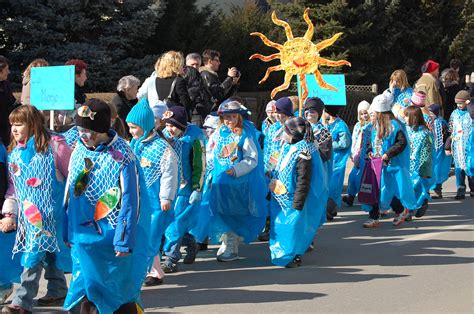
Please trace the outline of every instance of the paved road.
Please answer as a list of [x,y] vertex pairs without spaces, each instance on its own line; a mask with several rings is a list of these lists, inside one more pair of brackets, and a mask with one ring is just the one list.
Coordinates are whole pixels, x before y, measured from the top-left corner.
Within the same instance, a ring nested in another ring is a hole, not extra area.
[[[180,272],[166,277],[164,285],[154,288],[143,288],[143,300],[147,312],[349,312],[423,312],[427,313],[474,312],[474,253],[473,246],[474,198],[467,197],[463,202],[454,200],[454,178],[450,178],[445,187],[445,199],[432,202],[426,216],[396,228],[391,225],[391,218],[384,219],[381,227],[376,229],[362,229],[362,224],[367,218],[357,205],[350,208],[346,207],[334,221],[321,228],[316,238],[314,251],[305,255],[302,266],[294,270],[271,266],[267,243],[254,243],[241,248],[241,260],[230,263],[219,263],[214,260],[217,247],[212,246],[210,250],[199,254],[195,264],[180,266]],[[59,313],[59,309],[36,308],[35,312]],[[44,294],[45,285],[42,281],[40,296]]]

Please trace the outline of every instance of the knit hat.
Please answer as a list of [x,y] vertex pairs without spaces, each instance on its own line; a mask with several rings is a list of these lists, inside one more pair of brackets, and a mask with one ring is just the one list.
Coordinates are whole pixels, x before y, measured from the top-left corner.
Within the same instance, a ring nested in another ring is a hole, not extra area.
[[235,100],[228,99],[221,103],[221,104],[218,109],[217,113],[220,117],[220,115],[237,113],[243,115],[243,116],[247,116],[251,114],[246,107],[242,105],[239,101]]
[[157,118],[162,119],[163,115],[168,109],[168,107],[164,105],[160,104],[156,104],[152,106],[151,109],[153,112],[154,118],[157,119]]
[[313,110],[317,112],[319,118],[321,118],[323,110],[325,109],[325,107],[324,103],[320,98],[316,97],[311,97],[313,98],[307,98],[304,104],[304,111],[309,110]]
[[368,111],[370,106],[370,103],[364,100],[362,101],[358,104],[357,110],[358,114],[362,111]]
[[187,128],[187,115],[186,110],[184,107],[180,106],[173,106],[167,111],[163,114],[163,119],[164,123],[168,123],[171,124],[179,129],[183,131]]
[[468,91],[466,90],[460,90],[455,96],[455,103],[464,103],[469,100],[470,100],[470,95]]
[[301,117],[291,117],[285,121],[284,125],[284,129],[285,133],[289,135],[292,139],[291,143],[296,143],[304,139],[308,141],[314,141],[314,137],[312,129],[308,121],[307,121]]
[[394,99],[392,93],[385,91],[385,92],[381,94],[374,97],[370,106],[370,110],[376,112],[386,112],[391,111],[392,104]]
[[107,133],[111,126],[111,114],[109,106],[103,101],[98,99],[92,98],[83,105],[77,109],[77,113],[75,119],[76,126],[91,130],[100,133]]
[[325,108],[325,112],[334,117],[336,117],[338,114],[340,110],[343,106],[335,105],[326,105]]
[[152,111],[146,98],[141,99],[135,106],[134,105],[126,118],[126,123],[132,123],[138,126],[143,129],[144,135],[148,135],[149,132],[154,129],[155,125],[154,120],[154,115]]
[[412,94],[411,101],[414,106],[420,107],[424,107],[425,105],[426,98],[426,94],[422,92],[416,91]]
[[436,104],[433,104],[428,107],[428,110],[434,114],[434,115],[439,116],[440,109],[440,105]]
[[429,60],[425,62],[422,67],[422,72],[425,73],[431,73],[439,69],[439,63],[436,62],[432,60]]
[[204,121],[203,128],[206,128],[217,129],[219,121],[220,121],[219,117],[214,115],[207,115]]
[[275,109],[275,100],[272,100],[268,102],[266,106],[265,112],[273,112]]
[[293,105],[291,101],[288,97],[280,97],[275,103],[276,112],[284,114],[287,116],[293,116]]

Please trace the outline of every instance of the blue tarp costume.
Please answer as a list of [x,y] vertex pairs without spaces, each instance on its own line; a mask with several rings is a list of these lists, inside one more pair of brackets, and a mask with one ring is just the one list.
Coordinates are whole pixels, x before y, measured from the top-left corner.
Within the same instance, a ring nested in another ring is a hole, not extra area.
[[[108,134],[112,139],[109,143],[100,145],[94,150],[87,149],[82,142],[78,141],[71,157],[68,181],[68,222],[69,230],[67,239],[72,245],[73,270],[71,283],[64,305],[67,310],[71,309],[85,297],[96,305],[100,313],[112,313],[124,304],[133,302],[140,303],[140,289],[146,274],[148,247],[147,229],[149,230],[149,215],[139,215],[137,171],[135,157],[130,146],[111,129]],[[95,220],[99,203],[108,204],[103,196],[111,195],[110,191],[119,189],[118,202],[110,206],[106,216]],[[92,161],[92,167],[89,171],[88,182],[81,194],[78,182],[84,173],[88,160]],[[128,256],[116,257],[116,252],[131,252]]]
[[[392,200],[395,197],[399,199],[404,207],[413,210],[418,209],[409,172],[410,160],[410,149],[408,144],[401,153],[391,159],[388,164],[383,166],[381,176],[380,205],[379,207],[381,211],[390,209]],[[404,125],[397,119],[391,119],[392,131],[388,137],[382,139],[378,139],[377,134],[377,130],[374,126],[372,130],[371,139],[372,155],[381,157],[396,141],[396,135],[398,131],[402,131],[408,141],[407,133]],[[362,208],[367,211],[371,211],[371,206],[363,204]]]
[[270,172],[275,168],[277,164],[279,159],[280,149],[282,145],[282,141],[281,136],[283,131],[282,124],[278,121],[277,121],[267,129],[266,135],[264,141],[264,157],[263,155],[264,169],[265,173]]
[[[265,205],[265,197],[267,193],[266,179],[264,175],[262,154],[257,141],[255,126],[250,122],[245,120],[241,135],[236,134],[223,124],[212,136],[216,136],[214,152],[214,168],[212,172],[212,184],[210,196],[210,206],[212,214],[209,233],[210,238],[215,242],[219,242],[221,237],[225,233],[232,232],[243,238],[246,243],[253,241],[262,230],[264,226],[267,213]],[[238,177],[228,175],[224,172],[243,159],[242,147],[246,139],[253,141],[258,152],[258,165],[248,173]]]
[[463,110],[455,109],[450,117],[449,126],[452,138],[452,153],[456,171],[464,170],[468,176],[474,176],[474,160],[473,156],[474,148],[474,140],[472,126],[473,122],[468,110]]
[[426,200],[431,200],[429,190],[432,184],[432,178],[423,178],[421,172],[421,168],[428,164],[430,167],[423,176],[432,176],[432,171],[431,167],[432,163],[430,160],[432,157],[432,138],[429,130],[420,126],[416,130],[411,127],[407,127],[407,132],[410,145],[410,164],[409,171],[415,194],[416,202],[416,208],[420,208]]
[[444,147],[444,143],[446,139],[443,138],[443,128],[448,128],[447,122],[441,117],[437,117],[434,122],[434,126],[432,131],[434,140],[433,169],[433,184],[431,189],[436,189],[437,185],[441,185],[448,179],[452,160],[452,156],[446,155]]
[[[63,233],[62,225],[64,213],[63,203],[64,189],[64,182],[60,182],[57,178],[53,149],[50,144],[46,153],[36,153],[34,137],[30,137],[24,147],[17,147],[8,155],[8,170],[14,185],[19,207],[18,224],[15,246],[12,253],[22,252],[21,265],[27,268],[32,268],[40,262],[45,261],[46,252],[55,253],[56,257],[55,262],[56,268],[65,271],[70,271],[71,267],[70,251],[62,241]],[[30,180],[36,181],[40,184],[34,187]],[[37,221],[39,211],[40,221]]]
[[350,131],[346,123],[341,118],[337,118],[333,123],[328,125],[328,129],[330,132],[333,139],[333,169],[330,181],[329,194],[329,199],[332,199],[336,204],[339,209],[342,204],[342,192],[345,174],[346,164],[350,154],[351,142],[351,136]]
[[61,133],[65,140],[68,145],[69,146],[74,149],[74,148],[76,144],[79,139],[79,133],[77,127],[78,126],[74,126],[65,132]]
[[[359,193],[362,176],[365,166],[365,160],[367,157],[367,151],[366,147],[370,140],[371,135],[372,123],[367,123],[362,127],[359,121],[355,126],[353,132],[353,138],[352,142],[353,146],[352,150],[353,158],[357,158],[358,166],[354,162],[354,166],[351,171],[349,175],[348,182],[348,195],[355,196]],[[356,143],[361,146],[355,148],[354,146]],[[358,156],[353,155],[357,152]]]
[[[8,233],[4,233],[0,232],[0,291],[5,288],[10,288],[13,282],[20,283],[20,276],[23,269],[21,265],[21,254],[17,254],[12,258],[12,253],[15,241],[16,232]],[[0,143],[0,164],[4,164],[6,170],[7,164],[7,159],[6,150],[3,144]]]
[[[272,263],[279,266],[285,266],[292,261],[296,255],[303,255],[309,247],[315,236],[320,223],[321,216],[325,214],[326,196],[320,191],[324,191],[324,175],[323,164],[316,147],[311,143],[303,140],[295,144],[285,144],[282,150],[281,158],[277,166],[275,179],[285,188],[280,187],[275,189],[272,193],[271,206],[271,217],[270,238],[269,242],[271,254]],[[297,160],[302,152],[311,156],[312,174],[310,184],[310,188],[304,204],[304,208],[300,211],[293,208],[293,201],[296,185],[296,170]]]
[[178,243],[185,233],[189,232],[196,226],[200,207],[200,202],[193,204],[189,203],[190,196],[193,191],[192,186],[192,176],[191,153],[193,143],[197,140],[205,143],[205,138],[204,134],[200,128],[193,124],[189,124],[181,137],[175,139],[164,129],[164,134],[168,139],[172,141],[171,145],[175,150],[179,160],[178,164],[179,170],[179,188],[173,211],[174,217],[165,232],[166,241],[163,250],[165,252],[169,252]]

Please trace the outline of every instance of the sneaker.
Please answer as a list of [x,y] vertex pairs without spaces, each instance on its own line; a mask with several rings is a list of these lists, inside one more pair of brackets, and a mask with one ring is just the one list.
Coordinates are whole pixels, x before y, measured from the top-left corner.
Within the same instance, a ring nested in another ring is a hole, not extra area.
[[235,253],[227,251],[228,252],[226,252],[222,254],[217,256],[217,261],[222,262],[229,262],[234,261],[239,259],[239,256]]
[[428,200],[426,200],[422,203],[424,204],[416,211],[415,216],[415,217],[420,218],[424,216],[427,210],[429,205],[428,204]]
[[176,263],[174,263],[169,260],[165,260],[161,265],[161,267],[164,273],[173,273],[178,272],[178,268]]
[[460,200],[465,199],[465,188],[458,188],[455,198],[456,200]]
[[443,198],[442,191],[437,190],[433,190],[433,194],[431,196],[432,199],[441,199]]
[[395,217],[392,224],[394,225],[392,226],[398,226],[402,224],[405,220],[405,219],[408,214],[408,210],[406,208],[402,213],[398,214],[395,214]]
[[55,305],[62,306],[63,304],[65,299],[65,295],[64,297],[54,297],[47,295],[46,295],[43,297],[38,299],[37,301],[37,305],[40,306],[57,306]]
[[352,195],[342,196],[342,201],[346,203],[349,207],[353,206],[353,201],[354,203],[355,196]]
[[5,304],[10,295],[13,293],[13,286],[11,286],[7,288],[2,288],[0,291],[0,304]]
[[380,221],[378,220],[372,219],[370,219],[366,221],[363,225],[364,228],[375,228],[380,226]]
[[183,263],[186,264],[191,264],[195,262],[196,256],[199,251],[199,246],[194,242],[193,244],[188,246],[185,248],[186,254],[186,255],[183,260]]
[[296,268],[300,266],[302,262],[301,256],[297,255],[292,261],[285,266],[287,268]]
[[155,277],[149,276],[147,276],[144,282],[144,286],[155,286],[163,284],[163,280],[164,279]]
[[413,216],[411,212],[408,212],[406,216],[405,217],[405,222],[411,222],[413,220]]

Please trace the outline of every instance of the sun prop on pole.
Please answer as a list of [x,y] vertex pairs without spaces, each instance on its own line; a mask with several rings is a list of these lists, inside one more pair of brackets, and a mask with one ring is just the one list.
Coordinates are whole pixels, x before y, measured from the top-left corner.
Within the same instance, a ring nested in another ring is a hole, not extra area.
[[337,91],[336,88],[324,81],[321,73],[318,68],[322,66],[338,67],[344,65],[351,66],[351,63],[345,60],[332,61],[320,56],[320,52],[324,49],[332,45],[344,33],[337,33],[332,37],[315,44],[311,41],[314,34],[314,26],[309,17],[309,8],[306,8],[304,12],[303,17],[309,27],[303,37],[293,37],[292,29],[288,23],[277,18],[275,11],[271,15],[273,23],[284,28],[286,34],[287,40],[283,45],[270,41],[264,34],[257,32],[249,34],[260,37],[264,44],[280,51],[269,56],[265,56],[257,53],[250,56],[250,60],[255,59],[259,59],[265,62],[277,59],[281,59],[279,65],[269,67],[259,84],[264,83],[268,78],[271,72],[278,71],[285,71],[284,83],[274,88],[271,93],[272,100],[277,93],[288,88],[294,75],[298,75],[300,80],[303,91],[299,99],[299,109],[301,117],[303,104],[308,95],[308,92],[305,75],[310,74],[314,75],[319,86],[324,89]]

